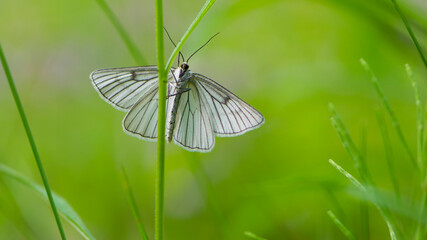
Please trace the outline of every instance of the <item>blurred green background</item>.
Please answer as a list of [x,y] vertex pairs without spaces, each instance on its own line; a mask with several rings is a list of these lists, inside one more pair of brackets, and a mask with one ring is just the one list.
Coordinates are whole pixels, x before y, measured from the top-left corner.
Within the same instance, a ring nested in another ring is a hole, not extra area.
[[[425,96],[427,73],[402,23],[388,0],[291,0],[269,1],[247,0],[218,0],[184,46],[183,53],[187,57],[217,31],[222,33],[190,60],[191,71],[202,73],[225,86],[264,114],[266,122],[261,128],[235,138],[217,138],[213,152],[204,154],[187,152],[173,144],[167,145],[166,158],[165,239],[248,239],[242,232],[251,231],[268,239],[345,239],[342,234],[327,216],[327,210],[333,210],[359,239],[388,239],[387,227],[376,208],[348,194],[349,182],[327,162],[330,157],[357,176],[354,166],[329,121],[328,102],[334,103],[357,144],[364,141],[362,133],[366,132],[366,154],[370,171],[381,189],[392,190],[375,112],[383,109],[366,72],[359,63],[359,58],[365,58],[377,75],[394,108],[412,151],[416,151],[416,118],[413,92],[404,68],[405,62],[410,64]],[[122,131],[121,121],[125,115],[100,99],[88,77],[92,71],[100,68],[132,66],[136,65],[119,36],[95,1],[57,1],[1,0],[0,5],[0,40],[7,57],[28,117],[52,189],[68,200],[97,239],[139,239],[138,231],[121,185],[120,169],[122,165],[127,170],[147,232],[152,238],[154,226],[154,195],[156,144],[130,137]],[[4,176],[0,189],[0,239],[60,239],[49,205],[33,191]],[[0,73],[0,162],[12,167],[40,184],[40,177],[5,77]],[[156,64],[153,0],[108,0],[109,4],[143,54],[148,64]],[[199,0],[184,1],[164,1],[165,26],[177,42],[205,2]],[[403,195],[410,197],[416,187],[413,177],[413,169],[390,124],[390,120],[386,118],[393,146],[393,157]],[[427,3],[422,0],[409,0],[401,3],[422,45],[426,46],[427,20]],[[83,239],[76,230],[64,221],[65,230],[69,239]],[[369,223],[362,216],[361,209],[368,209]],[[173,50],[172,44],[165,40],[167,54]]]

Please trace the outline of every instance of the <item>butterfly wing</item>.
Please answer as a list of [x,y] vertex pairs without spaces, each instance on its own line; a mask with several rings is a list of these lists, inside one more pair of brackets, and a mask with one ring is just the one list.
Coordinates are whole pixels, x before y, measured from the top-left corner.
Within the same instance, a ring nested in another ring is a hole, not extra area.
[[174,131],[174,142],[178,145],[189,151],[208,152],[214,147],[214,130],[211,123],[209,114],[205,106],[206,104],[203,99],[199,88],[190,80],[185,87],[191,90],[181,93],[181,97],[179,102],[176,119],[176,123]]
[[246,132],[259,127],[264,123],[264,118],[262,114],[254,108],[239,98],[231,92],[211,79],[196,73],[193,76],[193,81],[203,97],[209,112],[214,131],[217,136],[228,137],[240,135]]
[[[158,72],[156,66],[143,66],[139,67],[113,68],[97,70],[91,73],[90,78],[95,88],[104,99],[115,107],[121,110],[129,111],[123,121],[123,129],[128,133],[144,139],[153,141],[157,138],[158,106]],[[168,95],[171,90],[170,84],[168,84]],[[169,74],[168,79],[172,79],[172,74]],[[170,106],[170,101],[167,101],[167,105]]]
[[158,86],[158,72],[156,66],[144,66],[140,67],[135,67],[115,68],[103,69],[97,70],[91,73],[90,78],[95,88],[101,96],[104,99],[118,109],[126,111],[130,109],[141,97],[155,86]]

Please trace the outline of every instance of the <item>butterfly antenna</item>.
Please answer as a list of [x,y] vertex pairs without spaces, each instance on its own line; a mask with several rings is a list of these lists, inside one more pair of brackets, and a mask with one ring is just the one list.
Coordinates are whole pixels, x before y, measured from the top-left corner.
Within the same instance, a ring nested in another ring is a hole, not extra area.
[[[164,26],[164,29],[169,39],[172,43],[174,46],[175,48],[176,46],[176,45],[172,39],[166,28]],[[178,58],[178,67],[179,65],[180,60],[179,57],[182,57],[183,62],[185,60],[183,55],[180,50]]]
[[188,62],[193,55],[194,55],[205,46],[216,36],[220,33],[219,32],[214,35],[204,44],[191,55],[190,56],[187,60],[186,62]]

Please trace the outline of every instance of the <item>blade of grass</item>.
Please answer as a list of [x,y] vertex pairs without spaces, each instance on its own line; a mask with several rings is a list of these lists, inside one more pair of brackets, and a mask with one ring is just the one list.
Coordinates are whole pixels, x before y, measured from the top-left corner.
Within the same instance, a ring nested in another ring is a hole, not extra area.
[[9,187],[5,182],[3,177],[0,177],[0,212],[12,223],[13,223],[19,232],[19,233],[23,235],[24,239],[31,240],[37,240],[36,236],[34,232],[28,224],[23,215]]
[[[77,213],[65,199],[53,192],[52,196],[56,203],[58,208],[67,221],[69,221],[72,226],[86,239],[91,240],[95,239],[83,222]],[[44,198],[48,198],[46,192],[43,187],[26,178],[22,174],[7,166],[0,163],[0,172],[9,177],[23,184],[41,194]]]
[[391,143],[386,124],[384,119],[379,109],[378,111],[377,109],[376,114],[378,124],[383,142],[386,161],[387,163],[388,169],[396,198],[397,199],[399,199],[401,194],[400,193],[400,189],[398,181],[396,177],[397,176],[393,162],[393,156]]
[[391,239],[393,240],[402,239],[400,231],[397,228],[397,226],[388,209],[383,206],[376,196],[376,192],[371,190],[375,189],[376,188],[372,187],[368,189],[361,183],[349,173],[331,159],[329,159],[329,163],[333,166],[351,182],[355,185],[358,190],[360,191],[370,199],[372,199],[373,203],[377,208],[380,212],[384,219],[388,227]]
[[[361,228],[361,235],[362,235],[361,239],[369,240],[370,238],[370,225],[369,212],[369,208],[367,204],[363,202],[360,202],[360,206]],[[362,164],[366,166],[367,150],[367,124],[364,120],[361,125],[360,130],[360,143],[359,147],[361,154],[362,159],[361,157]]]
[[406,18],[399,6],[396,0],[391,0],[392,3],[394,7],[398,13],[402,20],[411,38],[414,43],[415,47],[416,47],[419,54],[423,62],[425,67],[427,68],[427,60],[422,51],[422,49],[416,38],[416,37],[411,28],[409,23]]
[[148,237],[144,228],[141,217],[138,210],[135,197],[131,188],[129,180],[124,167],[122,165],[122,169],[123,187],[125,192],[130,206],[133,214],[140,233],[143,240],[148,240]]
[[191,34],[197,26],[202,19],[206,14],[215,2],[217,0],[207,0],[205,4],[200,11],[196,17],[187,30],[181,38],[177,45],[170,56],[165,69],[165,72],[168,72],[172,65],[179,52]]
[[166,119],[166,101],[167,73],[165,70],[164,44],[163,27],[163,7],[162,0],[155,0],[156,33],[157,64],[158,68],[159,82],[158,123],[157,153],[156,172],[155,195],[155,240],[163,240],[163,226],[164,204],[164,178],[165,156],[165,141]]
[[192,172],[197,179],[197,184],[198,182],[200,188],[203,192],[206,197],[207,202],[210,208],[213,213],[215,222],[218,227],[219,231],[221,235],[221,239],[227,239],[227,231],[226,227],[228,226],[228,221],[224,214],[224,213],[219,203],[219,200],[211,180],[201,165],[200,162],[199,154],[191,154],[192,158],[188,159],[188,163]]
[[114,13],[104,0],[96,0],[96,1],[102,10],[116,30],[125,44],[127,48],[131,54],[133,58],[138,65],[146,65],[147,63],[145,59],[141,53],[131,39],[129,35]]
[[364,183],[373,184],[373,181],[368,171],[364,161],[362,160],[362,156],[358,150],[351,137],[348,131],[337,112],[334,105],[331,103],[329,103],[329,107],[331,114],[331,119],[330,117],[331,122],[337,133],[342,143],[348,152],[352,159],[358,172]]
[[247,230],[244,234],[249,237],[256,240],[267,240],[264,238],[260,237],[253,233],[248,231]]
[[20,99],[15,85],[9,68],[4,54],[0,43],[0,58],[7,80],[19,113],[29,142],[35,159],[46,191],[57,225],[59,231],[62,239],[65,240],[66,238],[59,215],[56,208],[48,182],[41,160],[33,137]]
[[424,128],[423,107],[419,89],[417,83],[414,78],[413,72],[408,64],[405,65],[407,73],[413,87],[417,112],[417,158],[418,164],[420,168],[421,174],[424,175],[425,173],[424,151]]
[[356,240],[356,238],[354,236],[342,223],[334,214],[330,209],[327,213],[331,219],[335,224],[347,238],[347,239],[352,240]]
[[[424,159],[424,124],[423,111],[423,107],[417,83],[414,78],[413,72],[408,64],[405,65],[407,73],[410,80],[414,90],[415,99],[417,111],[417,156],[418,164],[420,167],[421,174],[426,178],[425,164]],[[419,209],[419,219],[415,233],[415,239],[420,239],[418,240],[424,239],[425,233],[425,225],[422,220],[425,215],[425,206],[427,203],[427,195],[426,190],[423,186],[425,182],[421,181],[421,203]]]
[[392,121],[393,126],[397,133],[400,141],[404,148],[411,162],[416,169],[419,170],[419,167],[416,162],[407,142],[405,139],[403,132],[391,106],[382,89],[379,83],[377,78],[373,72],[370,68],[366,61],[362,58],[360,61],[362,65],[368,73],[370,73],[371,77],[371,81],[383,104],[389,116]]

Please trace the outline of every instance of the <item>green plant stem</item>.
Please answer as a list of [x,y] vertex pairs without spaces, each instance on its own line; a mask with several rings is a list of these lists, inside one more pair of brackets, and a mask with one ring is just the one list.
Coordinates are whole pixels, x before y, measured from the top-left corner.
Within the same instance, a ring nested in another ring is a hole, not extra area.
[[40,173],[53,213],[60,233],[62,239],[65,240],[66,238],[62,225],[55,203],[53,199],[52,195],[44,169],[34,140],[21,102],[15,85],[9,68],[0,43],[0,58],[7,80],[19,113],[29,142]]
[[122,165],[122,167],[123,187],[127,196],[127,198],[133,214],[142,238],[144,240],[148,240],[148,237],[142,223],[142,221],[136,202],[136,200],[131,187],[130,182],[127,175],[124,167]]
[[165,157],[165,141],[166,119],[166,87],[167,81],[165,68],[164,51],[163,20],[163,11],[162,0],[155,0],[156,31],[157,62],[158,67],[159,83],[158,129],[157,148],[156,180],[155,189],[155,240],[163,240],[163,226],[164,204],[164,179]]
[[164,178],[165,156],[165,139],[166,117],[166,98],[167,76],[173,62],[180,50],[195,28],[216,0],[208,0],[185,33],[175,48],[169,59],[168,63],[165,67],[164,54],[163,18],[162,0],[155,0],[156,22],[156,39],[158,67],[159,81],[159,102],[158,131],[156,177],[155,210],[155,240],[162,240],[164,200]]
[[116,16],[111,9],[104,0],[96,0],[98,4],[117,31],[128,49],[135,61],[138,65],[146,65],[147,63],[145,59],[141,53],[131,39],[129,35],[124,28]]
[[215,2],[217,0],[207,0],[205,4],[202,8],[198,14],[195,19],[181,38],[168,60],[165,72],[168,72],[172,65],[179,52],[185,43],[186,41],[199,23],[205,15]]
[[391,0],[392,3],[402,20],[410,36],[416,47],[423,62],[425,67],[427,68],[427,60],[422,51],[422,49],[411,28],[408,21],[397,3],[396,0]]

